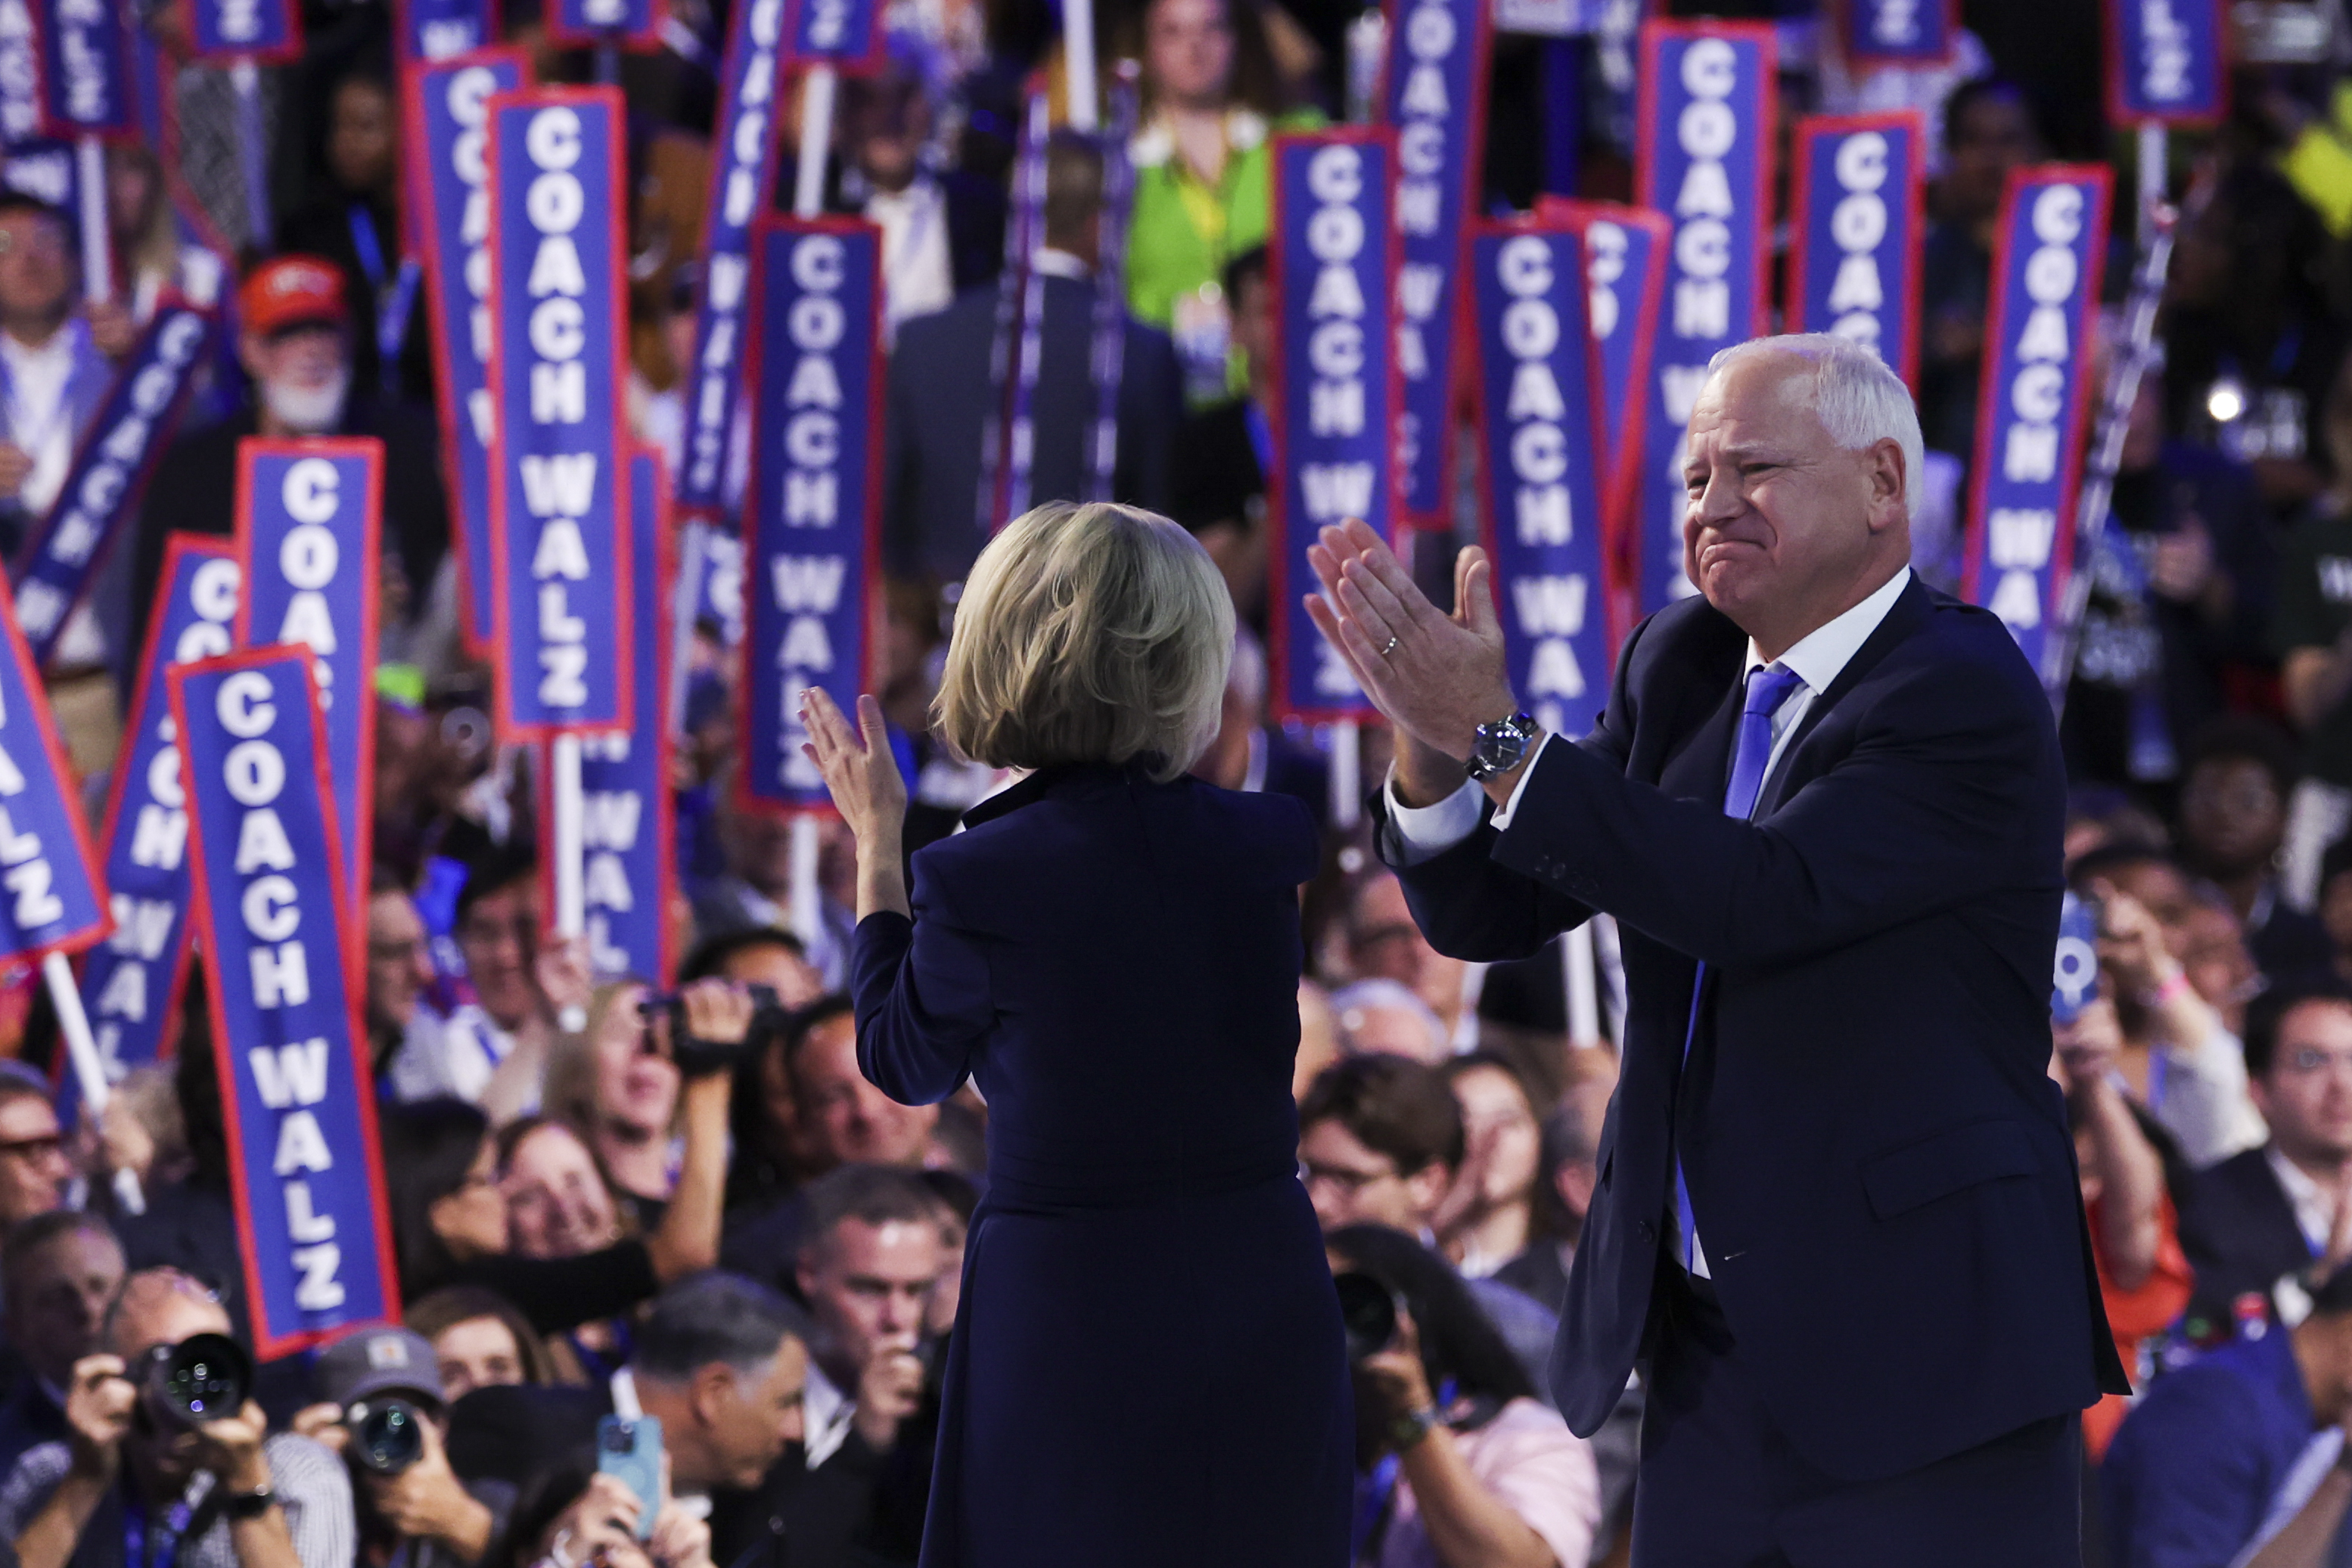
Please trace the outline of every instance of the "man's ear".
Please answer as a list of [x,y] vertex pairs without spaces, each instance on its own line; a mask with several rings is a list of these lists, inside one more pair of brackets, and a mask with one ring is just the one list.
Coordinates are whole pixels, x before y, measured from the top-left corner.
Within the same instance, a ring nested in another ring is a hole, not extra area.
[[1423,1224],[1441,1204],[1457,1172],[1439,1160],[1433,1160],[1426,1166],[1402,1178],[1412,1197],[1416,1214]]
[[1866,475],[1869,483],[1868,522],[1873,532],[1883,531],[1906,516],[1905,504],[1909,478],[1906,455],[1900,444],[1892,438],[1879,440],[1865,453]]
[[712,1363],[696,1369],[689,1383],[689,1407],[698,1424],[707,1428],[721,1425],[727,1405],[733,1394],[735,1376],[734,1371],[723,1363]]

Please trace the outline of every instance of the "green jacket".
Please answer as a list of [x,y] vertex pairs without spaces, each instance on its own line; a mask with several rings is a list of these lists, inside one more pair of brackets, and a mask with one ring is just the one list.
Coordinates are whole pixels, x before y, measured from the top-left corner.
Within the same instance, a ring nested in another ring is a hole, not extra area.
[[[1313,110],[1286,114],[1270,123],[1254,111],[1237,108],[1227,115],[1229,154],[1219,187],[1204,188],[1176,154],[1171,134],[1160,124],[1145,126],[1130,143],[1136,183],[1127,255],[1127,278],[1130,311],[1140,321],[1166,329],[1172,325],[1177,298],[1218,283],[1229,259],[1265,241],[1270,223],[1271,133],[1320,126],[1324,118]],[[1205,225],[1198,216],[1213,214]]]

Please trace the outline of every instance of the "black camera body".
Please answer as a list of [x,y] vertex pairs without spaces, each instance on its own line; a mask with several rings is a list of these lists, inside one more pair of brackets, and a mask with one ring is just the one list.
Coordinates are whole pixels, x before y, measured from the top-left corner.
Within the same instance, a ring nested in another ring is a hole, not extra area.
[[415,1404],[397,1396],[391,1396],[353,1403],[345,1413],[347,1449],[356,1465],[375,1475],[389,1476],[403,1472],[422,1458],[425,1453],[424,1416]]
[[753,1005],[753,1013],[741,1043],[719,1043],[694,1038],[688,1030],[682,996],[677,993],[649,994],[637,1004],[640,1015],[649,1020],[659,1014],[668,1017],[672,1057],[684,1076],[695,1078],[732,1071],[740,1061],[756,1059],[769,1045],[782,1036],[791,1017],[773,987],[753,982],[744,987]]
[[1397,1294],[1371,1274],[1352,1270],[1337,1274],[1332,1281],[1339,1299],[1344,1339],[1349,1363],[1352,1366],[1388,1348],[1394,1342],[1402,1309]]
[[141,1390],[141,1408],[156,1427],[185,1431],[236,1414],[246,1404],[253,1381],[252,1357],[233,1338],[205,1332],[173,1343],[152,1346],[131,1367],[131,1377]]

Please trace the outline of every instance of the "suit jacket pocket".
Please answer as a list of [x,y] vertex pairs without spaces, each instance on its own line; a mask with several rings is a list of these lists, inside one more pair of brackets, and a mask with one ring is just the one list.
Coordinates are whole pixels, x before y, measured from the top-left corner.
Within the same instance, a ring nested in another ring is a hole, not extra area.
[[1944,1131],[1873,1159],[1863,1166],[1862,1180],[1874,1213],[1881,1219],[1888,1219],[1969,1186],[2002,1177],[2036,1175],[2038,1168],[2028,1131],[2017,1122],[1993,1119]]

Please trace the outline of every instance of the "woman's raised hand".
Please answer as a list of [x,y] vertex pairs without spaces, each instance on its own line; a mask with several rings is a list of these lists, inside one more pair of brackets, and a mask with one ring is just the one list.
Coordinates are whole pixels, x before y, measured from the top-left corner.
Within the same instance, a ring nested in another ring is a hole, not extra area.
[[894,859],[907,808],[906,787],[888,740],[886,724],[877,700],[871,694],[859,696],[856,727],[853,726],[825,692],[814,687],[803,692],[800,714],[809,737],[803,748],[819,768],[838,810],[864,849],[886,845]]

